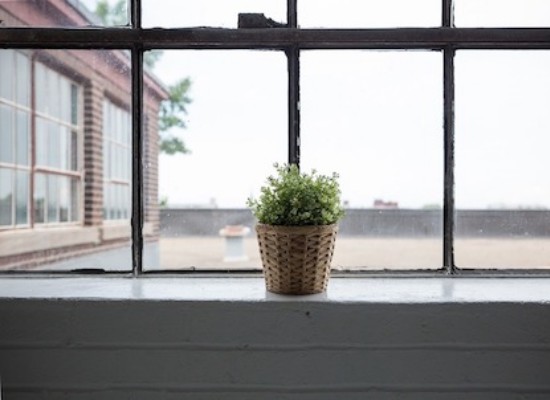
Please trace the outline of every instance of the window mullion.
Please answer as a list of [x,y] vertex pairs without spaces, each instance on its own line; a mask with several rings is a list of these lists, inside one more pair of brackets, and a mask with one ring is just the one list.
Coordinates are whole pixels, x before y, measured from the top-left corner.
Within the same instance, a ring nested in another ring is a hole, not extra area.
[[142,28],[142,7],[141,0],[131,0],[130,3],[130,26],[135,29],[135,28],[140,29]]
[[453,5],[453,0],[442,0],[442,26],[445,27],[451,27],[454,25],[453,20],[454,20]]
[[455,215],[454,168],[455,164],[454,151],[454,124],[455,120],[454,109],[454,98],[455,94],[454,85],[454,63],[455,49],[451,47],[444,49],[444,156],[444,198],[443,221],[443,252],[444,257],[443,264],[447,273],[452,274],[456,272],[454,260],[454,237]]
[[287,24],[289,28],[297,28],[297,0],[287,0]]
[[299,59],[300,51],[297,47],[292,47],[286,51],[288,63],[288,84],[289,130],[288,163],[293,164],[300,165],[300,63]]
[[131,220],[132,234],[132,269],[134,277],[141,274],[143,270],[143,195],[141,188],[143,184],[143,176],[142,161],[143,145],[141,132],[142,126],[143,114],[143,48],[137,45],[131,49],[132,57],[132,163],[132,216]]

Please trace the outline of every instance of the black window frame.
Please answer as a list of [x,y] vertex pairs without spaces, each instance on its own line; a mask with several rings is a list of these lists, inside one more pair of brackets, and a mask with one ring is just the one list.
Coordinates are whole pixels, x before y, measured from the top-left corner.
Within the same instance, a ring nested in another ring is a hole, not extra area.
[[[287,24],[265,28],[246,27],[233,29],[221,28],[142,28],[141,0],[130,0],[130,24],[124,27],[26,28],[0,27],[0,48],[51,49],[122,49],[131,52],[132,72],[132,219],[132,276],[161,273],[182,274],[191,271],[143,271],[143,212],[144,202],[142,188],[144,184],[142,165],[144,151],[141,133],[143,125],[143,55],[145,51],[156,49],[200,50],[205,49],[228,50],[271,50],[282,51],[286,54],[288,70],[288,162],[300,165],[300,51],[305,50],[353,50],[424,50],[441,52],[443,56],[443,103],[444,167],[443,198],[443,255],[442,268],[434,270],[361,271],[362,274],[390,276],[550,276],[550,270],[524,269],[493,270],[489,269],[460,269],[456,267],[454,257],[455,208],[454,143],[454,57],[457,50],[550,50],[550,28],[456,28],[453,23],[453,0],[442,0],[441,26],[425,28],[300,29],[298,25],[297,0],[287,0]],[[127,272],[100,271],[109,274],[127,274]]]

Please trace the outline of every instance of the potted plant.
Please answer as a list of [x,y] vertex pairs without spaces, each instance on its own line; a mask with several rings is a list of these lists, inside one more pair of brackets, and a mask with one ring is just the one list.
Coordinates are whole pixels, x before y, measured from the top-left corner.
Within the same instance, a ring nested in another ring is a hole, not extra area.
[[249,198],[247,203],[258,221],[256,229],[267,290],[275,293],[288,294],[306,294],[319,293],[326,290],[338,227],[337,223],[344,213],[340,200],[340,191],[337,173],[330,176],[320,175],[314,170],[310,173],[301,173],[296,165],[282,165],[274,164],[278,175],[267,178],[267,185],[261,188],[261,193],[258,199]]

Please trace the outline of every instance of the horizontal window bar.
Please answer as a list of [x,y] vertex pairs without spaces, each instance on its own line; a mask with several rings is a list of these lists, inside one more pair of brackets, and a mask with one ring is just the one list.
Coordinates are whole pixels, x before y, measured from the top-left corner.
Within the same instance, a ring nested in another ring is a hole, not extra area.
[[421,48],[442,48],[446,46],[454,46],[455,48],[486,49],[495,48],[506,49],[525,48],[529,49],[550,48],[550,28],[489,28],[415,28],[393,29],[303,29],[282,28],[262,29],[226,29],[204,28],[169,29],[139,29],[123,28],[85,29],[47,28],[1,28],[0,33],[0,47],[56,48],[131,48],[137,44],[146,49],[190,49],[197,48],[220,49],[278,49],[293,46],[303,49],[318,49],[355,48],[359,49],[396,48],[410,49]]

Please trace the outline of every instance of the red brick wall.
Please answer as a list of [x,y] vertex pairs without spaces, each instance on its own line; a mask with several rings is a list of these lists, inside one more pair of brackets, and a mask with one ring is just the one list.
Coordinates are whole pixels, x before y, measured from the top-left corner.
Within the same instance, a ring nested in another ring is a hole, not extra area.
[[84,90],[84,161],[83,165],[84,169],[84,183],[83,188],[84,196],[84,225],[93,226],[101,225],[103,220],[103,135],[102,131],[103,107],[103,87],[95,81],[92,80],[85,85]]
[[[83,175],[81,198],[82,211],[81,215],[82,225],[99,227],[103,225],[103,135],[102,131],[103,111],[103,99],[107,97],[125,110],[131,112],[131,88],[130,61],[126,54],[118,51],[36,50],[34,58],[77,82],[81,87],[83,109],[81,113],[83,126],[82,148],[80,156]],[[160,101],[167,96],[166,90],[151,76],[147,75],[144,78],[144,89],[145,121],[143,142],[144,146],[143,162],[144,168],[143,194],[144,198],[144,221],[153,227],[153,235],[148,235],[147,240],[156,240],[158,236],[159,215],[158,202],[158,156],[159,152],[158,111]],[[57,12],[65,6],[63,1],[52,0],[63,5],[55,11],[45,6],[46,2],[16,2],[0,3],[0,19],[5,21],[4,26],[30,25],[35,26],[53,26],[60,25]],[[46,260],[50,261],[105,248],[128,241],[120,239],[114,242],[86,245],[50,251],[37,252],[4,257],[0,253],[0,269],[14,266],[21,267],[37,265]],[[4,239],[8,238],[9,231],[0,232]],[[47,229],[43,229],[46,236]]]

